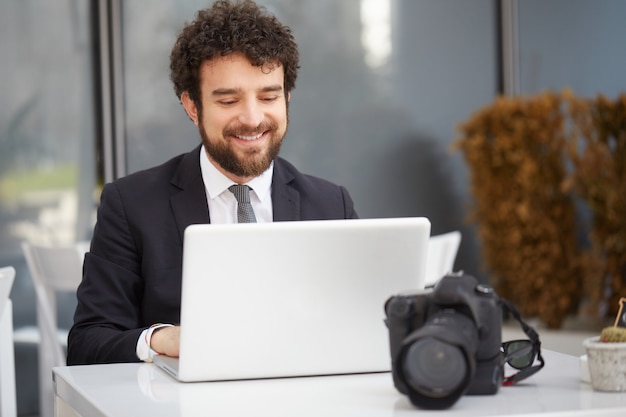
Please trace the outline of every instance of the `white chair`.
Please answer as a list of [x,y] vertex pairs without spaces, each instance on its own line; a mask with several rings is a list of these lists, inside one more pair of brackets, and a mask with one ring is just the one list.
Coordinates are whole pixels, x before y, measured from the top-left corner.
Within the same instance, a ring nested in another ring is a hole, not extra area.
[[453,272],[454,264],[461,241],[461,234],[458,230],[430,237],[428,245],[428,253],[426,269],[426,274],[425,287],[432,286],[447,273]]
[[15,367],[13,335],[12,303],[9,296],[15,276],[15,269],[12,267],[4,267],[0,269],[0,417],[17,417],[17,411]]
[[56,366],[64,366],[66,362],[66,352],[68,329],[58,329],[57,323],[56,294],[60,292],[75,292],[82,278],[82,266],[85,253],[88,249],[88,242],[81,242],[71,245],[44,246],[23,242],[22,249],[33,282],[36,295],[37,315],[37,325],[39,332],[39,347],[38,351],[39,365],[39,383],[40,417],[52,417],[54,410],[54,397],[52,379],[52,368]]

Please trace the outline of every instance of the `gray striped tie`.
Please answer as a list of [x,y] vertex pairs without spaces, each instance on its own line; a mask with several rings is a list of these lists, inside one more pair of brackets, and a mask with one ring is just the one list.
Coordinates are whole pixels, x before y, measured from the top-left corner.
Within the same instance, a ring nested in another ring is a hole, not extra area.
[[228,188],[234,195],[238,203],[237,213],[238,223],[256,223],[256,218],[252,207],[250,201],[249,191],[250,187],[246,185],[233,185]]

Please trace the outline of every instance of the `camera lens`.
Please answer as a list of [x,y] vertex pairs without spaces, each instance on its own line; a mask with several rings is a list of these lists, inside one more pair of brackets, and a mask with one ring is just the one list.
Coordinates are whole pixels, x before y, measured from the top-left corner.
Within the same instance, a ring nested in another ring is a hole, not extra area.
[[406,351],[403,362],[403,370],[406,381],[413,389],[423,395],[434,398],[446,397],[457,390],[464,382],[469,371],[466,357],[459,347],[428,337],[414,342]]
[[[398,379],[404,383],[411,402],[420,408],[435,409],[443,409],[452,405],[467,389],[476,372],[476,362],[475,355],[478,344],[478,330],[472,319],[465,314],[459,313],[459,309],[443,309],[430,316],[423,326],[410,333],[403,341],[403,347],[398,357],[397,366]],[[501,356],[499,345],[497,355]]]

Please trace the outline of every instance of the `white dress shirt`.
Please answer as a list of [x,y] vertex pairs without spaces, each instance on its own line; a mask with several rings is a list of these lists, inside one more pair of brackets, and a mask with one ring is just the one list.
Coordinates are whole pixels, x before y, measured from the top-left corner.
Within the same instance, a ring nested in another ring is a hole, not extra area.
[[[233,193],[227,189],[235,183],[222,174],[209,160],[203,146],[200,153],[200,163],[203,181],[205,185],[206,194],[210,217],[211,224],[237,223],[237,202]],[[254,178],[246,184],[252,189],[250,193],[250,199],[257,222],[273,222],[271,191],[271,186],[273,171],[273,162],[268,169],[259,176]]]
[[[237,223],[237,203],[234,194],[227,189],[235,183],[224,175],[211,163],[203,145],[200,152],[200,164],[203,182],[204,182],[211,224]],[[246,183],[251,189],[250,198],[257,222],[273,222],[273,209],[271,195],[271,187],[273,172],[273,162],[268,169],[259,176]],[[150,340],[154,331],[162,327],[172,326],[172,324],[157,323],[142,332],[137,343],[136,352],[139,359],[146,362],[152,362],[152,358],[159,353],[150,348]]]

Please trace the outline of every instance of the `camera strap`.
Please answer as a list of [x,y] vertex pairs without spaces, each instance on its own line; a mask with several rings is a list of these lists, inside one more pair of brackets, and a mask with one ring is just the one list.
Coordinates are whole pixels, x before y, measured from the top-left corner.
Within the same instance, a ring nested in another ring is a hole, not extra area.
[[[503,311],[507,312],[519,323],[529,340],[540,364],[533,367],[533,363],[528,363],[527,367],[523,369],[519,372],[511,376],[504,378],[503,385],[512,385],[530,376],[540,370],[545,364],[545,362],[541,354],[541,342],[538,333],[522,319],[521,315],[513,303],[506,299],[500,297],[500,300]],[[535,357],[533,354],[533,362]]]
[[539,335],[536,331],[521,318],[521,315],[513,303],[506,299],[500,297],[500,301],[502,305],[504,311],[508,313],[517,321],[518,321],[524,332],[532,342],[540,345]]

